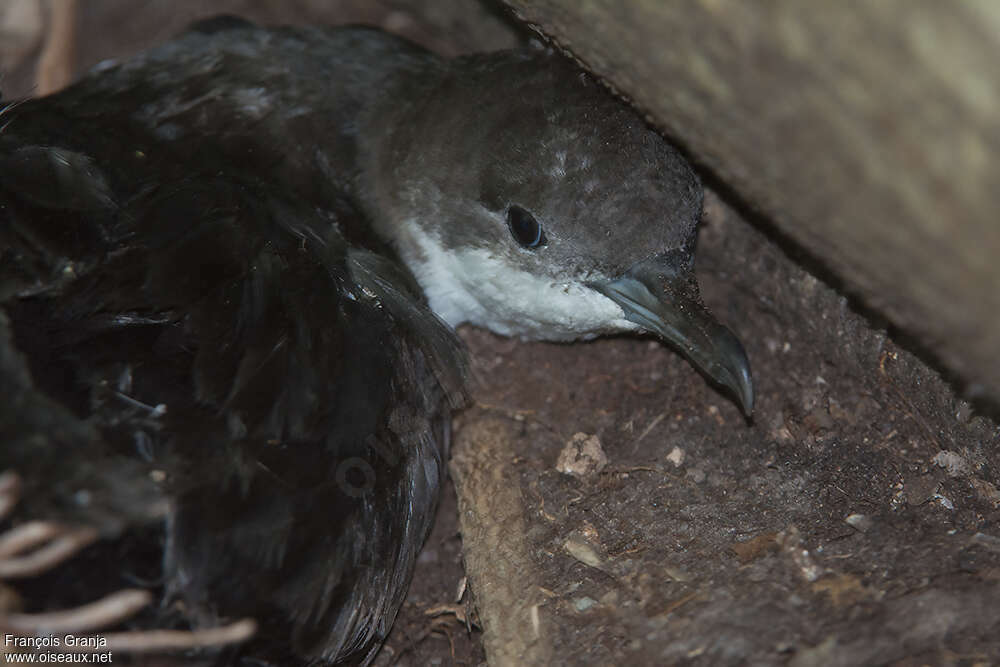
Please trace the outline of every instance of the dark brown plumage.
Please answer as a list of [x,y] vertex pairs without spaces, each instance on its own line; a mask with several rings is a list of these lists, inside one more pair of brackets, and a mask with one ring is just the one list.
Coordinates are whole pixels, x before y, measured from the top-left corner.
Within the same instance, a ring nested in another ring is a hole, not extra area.
[[[39,586],[41,606],[81,602],[143,578],[164,604],[134,625],[207,628],[250,616],[258,630],[241,654],[277,664],[369,661],[390,629],[434,513],[447,453],[449,413],[464,396],[465,357],[451,329],[430,311],[424,295],[452,325],[468,320],[514,334],[561,339],[646,328],[676,345],[750,409],[753,401],[747,359],[736,338],[701,307],[690,268],[702,194],[697,178],[681,156],[632,112],[556,54],[538,51],[443,60],[399,39],[370,29],[260,29],[235,20],[216,20],[122,65],[107,67],[57,95],[6,108],[0,146],[0,388],[10,400],[0,406],[0,470],[17,470],[24,484],[18,518],[58,519],[98,529],[101,570],[60,568],[64,591]],[[465,273],[482,255],[494,273],[447,275],[447,265]]]

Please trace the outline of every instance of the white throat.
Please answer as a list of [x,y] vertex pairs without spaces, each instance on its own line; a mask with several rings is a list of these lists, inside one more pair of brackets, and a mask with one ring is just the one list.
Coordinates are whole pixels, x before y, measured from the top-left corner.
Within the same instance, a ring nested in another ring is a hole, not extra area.
[[414,273],[428,299],[431,309],[453,327],[466,323],[482,326],[500,334],[535,340],[565,341],[592,337],[605,333],[635,330],[638,326],[626,320],[622,308],[610,299],[577,281],[562,281],[534,274],[512,266],[485,248],[445,249],[434,236],[413,223],[405,225],[412,241],[400,249],[402,258]]

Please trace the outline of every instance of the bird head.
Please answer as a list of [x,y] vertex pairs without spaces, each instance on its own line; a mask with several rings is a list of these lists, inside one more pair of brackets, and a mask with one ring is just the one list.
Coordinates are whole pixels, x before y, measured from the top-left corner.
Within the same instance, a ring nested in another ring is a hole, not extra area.
[[512,52],[465,57],[399,77],[392,95],[365,117],[361,142],[361,194],[380,234],[392,242],[420,283],[434,311],[453,326],[467,322],[526,339],[571,340],[624,331],[647,331],[670,343],[713,380],[732,391],[748,416],[752,412],[753,390],[748,358],[735,334],[715,320],[702,303],[693,271],[695,237],[704,195],[699,179],[683,157],[634,111],[565,59],[553,54]]

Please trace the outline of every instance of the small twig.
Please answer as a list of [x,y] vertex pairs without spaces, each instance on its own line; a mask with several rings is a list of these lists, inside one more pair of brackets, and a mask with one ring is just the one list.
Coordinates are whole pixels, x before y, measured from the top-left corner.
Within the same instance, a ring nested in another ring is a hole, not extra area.
[[55,523],[42,521],[33,521],[16,526],[0,535],[0,559],[18,555],[45,542],[49,541],[63,532],[64,528]]
[[23,633],[27,635],[38,635],[71,632],[87,632],[116,624],[133,616],[152,601],[152,596],[148,591],[136,589],[128,589],[114,593],[94,602],[71,609],[37,614],[12,614],[0,617],[0,625],[16,633]]
[[443,634],[449,643],[452,662],[454,664],[456,659],[455,656],[455,644],[453,635],[448,626],[447,622],[442,621],[442,619],[436,619],[432,622],[430,631],[433,633]]
[[150,631],[118,633],[103,635],[107,642],[103,650],[107,650],[134,653],[142,653],[215,647],[244,642],[256,633],[257,623],[252,619],[246,618],[225,626],[191,631],[154,630]]
[[99,535],[95,529],[87,527],[67,529],[30,555],[0,559],[0,580],[35,576],[51,569],[74,555],[83,548],[95,541]]
[[467,617],[466,613],[466,609],[464,605],[456,604],[437,604],[423,611],[426,616],[437,617],[449,614],[454,616],[458,622],[464,625],[468,625],[470,621]]
[[648,436],[650,432],[666,418],[667,414],[666,412],[662,412],[650,422],[640,435],[635,440],[632,445],[632,450],[634,451],[642,440]]
[[701,596],[700,591],[695,591],[678,599],[668,605],[659,615],[666,615],[672,613],[689,602]]
[[[97,539],[99,533],[91,527],[67,527],[54,522],[30,521],[0,534],[0,580],[31,576],[45,572],[60,564]],[[152,602],[154,596],[146,590],[126,588],[94,602],[67,610],[34,614],[0,613],[0,631],[25,636],[39,636],[58,633],[85,633],[116,625],[132,617]],[[191,631],[157,630],[104,634],[89,638],[81,637],[78,645],[64,647],[67,652],[82,653],[113,651],[136,653],[197,649],[227,645],[245,641],[255,634],[258,624],[252,619],[243,619],[225,626]],[[0,519],[7,515],[16,505],[20,496],[20,479],[14,472],[0,473]]]

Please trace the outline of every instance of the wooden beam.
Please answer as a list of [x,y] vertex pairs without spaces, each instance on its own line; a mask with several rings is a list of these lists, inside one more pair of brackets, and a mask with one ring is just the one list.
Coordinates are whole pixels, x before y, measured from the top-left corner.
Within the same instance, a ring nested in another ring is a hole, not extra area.
[[916,339],[970,385],[968,390],[1000,399],[1000,72],[1000,4],[991,0],[940,3],[935,0],[881,0],[877,2],[832,2],[713,0],[505,0],[517,15],[556,41],[639,106],[698,161],[840,278],[848,289]]
[[518,424],[492,416],[473,408],[456,430],[457,445],[450,462],[450,471],[458,489],[459,515],[466,572],[476,594],[476,605],[484,632],[483,642],[491,667],[508,667],[552,664],[554,652],[548,618],[543,626],[539,609],[547,602],[543,590],[543,576],[534,563],[521,487],[517,482],[518,473],[513,461],[513,443],[517,438]]

